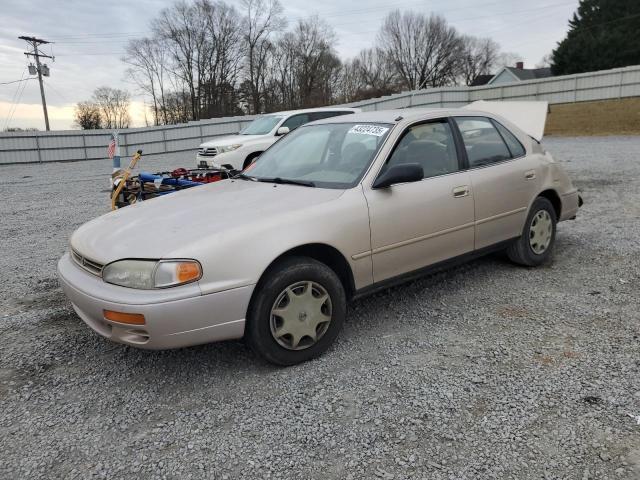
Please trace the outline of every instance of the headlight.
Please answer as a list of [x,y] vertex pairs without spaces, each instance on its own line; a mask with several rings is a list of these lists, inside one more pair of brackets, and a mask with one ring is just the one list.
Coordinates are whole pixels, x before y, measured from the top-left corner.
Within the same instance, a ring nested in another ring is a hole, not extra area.
[[243,144],[233,144],[235,145],[226,146],[222,146],[216,147],[217,152],[220,153],[225,153],[233,151],[243,146],[241,145]]
[[163,260],[159,261],[149,260],[121,260],[109,264],[102,270],[102,277],[105,282],[130,288],[145,289],[163,288],[181,285],[199,280],[202,275],[201,265],[197,261],[189,260]]

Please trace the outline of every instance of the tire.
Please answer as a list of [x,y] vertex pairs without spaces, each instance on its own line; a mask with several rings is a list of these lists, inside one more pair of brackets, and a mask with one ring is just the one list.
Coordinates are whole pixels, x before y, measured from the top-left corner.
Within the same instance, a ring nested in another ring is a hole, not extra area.
[[541,265],[550,260],[555,242],[557,219],[555,209],[549,200],[543,197],[538,197],[533,203],[529,212],[522,235],[511,245],[506,250],[507,255],[511,261],[518,264],[532,267]]
[[242,169],[245,170],[256,158],[260,156],[263,152],[255,152],[251,154],[245,159]]
[[[308,257],[291,257],[280,262],[270,269],[257,286],[249,308],[245,337],[247,343],[257,355],[268,362],[278,365],[287,366],[307,361],[324,353],[334,341],[343,325],[346,314],[346,295],[342,283],[334,271],[324,264]],[[315,340],[306,332],[316,336]]]

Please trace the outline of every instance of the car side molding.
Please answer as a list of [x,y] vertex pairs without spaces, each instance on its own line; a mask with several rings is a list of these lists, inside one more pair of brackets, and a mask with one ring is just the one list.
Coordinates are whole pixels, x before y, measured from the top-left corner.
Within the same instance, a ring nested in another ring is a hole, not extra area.
[[492,253],[503,250],[519,237],[514,238],[470,252],[406,273],[366,286],[354,292],[350,299],[351,301],[359,299],[380,291],[402,284],[436,273],[447,270]]

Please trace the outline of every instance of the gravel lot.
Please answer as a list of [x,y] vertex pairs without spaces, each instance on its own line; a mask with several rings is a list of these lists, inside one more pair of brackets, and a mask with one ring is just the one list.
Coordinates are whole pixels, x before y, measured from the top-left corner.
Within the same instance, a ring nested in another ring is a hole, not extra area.
[[[640,137],[548,139],[547,146],[568,168],[587,201],[576,221],[560,224],[554,263],[541,269],[522,269],[496,255],[354,302],[339,341],[323,358],[285,370],[261,364],[239,341],[164,352],[147,352],[109,343],[90,331],[75,315],[58,287],[54,266],[67,247],[67,238],[77,226],[107,210],[108,162],[0,167],[1,266],[0,271],[0,478],[139,478],[444,479],[640,479],[640,220]],[[192,165],[191,154],[181,163],[176,157],[141,161],[145,170]]]

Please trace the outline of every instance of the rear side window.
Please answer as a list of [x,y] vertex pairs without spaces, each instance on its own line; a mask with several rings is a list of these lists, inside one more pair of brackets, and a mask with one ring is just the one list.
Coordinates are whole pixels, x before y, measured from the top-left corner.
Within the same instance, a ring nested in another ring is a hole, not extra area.
[[301,126],[309,122],[310,121],[309,114],[300,114],[289,117],[280,127],[288,127],[290,132]]
[[310,118],[310,121],[320,120],[322,119],[345,115],[352,114],[355,112],[349,111],[323,111],[321,112],[313,112],[309,114]]
[[506,160],[511,159],[511,153],[500,135],[490,120],[484,117],[454,117],[464,141],[470,168],[479,167]]
[[505,127],[498,122],[494,121],[493,123],[500,133],[508,147],[513,158],[524,156],[526,152],[524,148],[517,138]]

